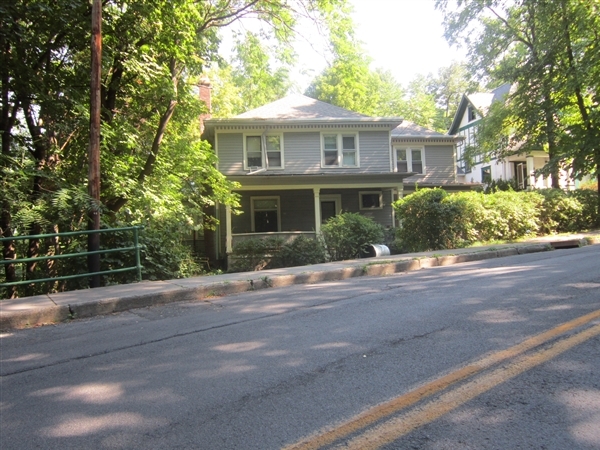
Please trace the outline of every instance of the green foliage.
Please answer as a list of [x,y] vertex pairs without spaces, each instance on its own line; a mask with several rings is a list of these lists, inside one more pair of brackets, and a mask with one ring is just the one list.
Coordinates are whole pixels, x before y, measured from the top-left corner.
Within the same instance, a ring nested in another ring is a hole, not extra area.
[[[248,0],[198,2],[194,0],[148,1],[136,0],[103,2],[102,114],[101,185],[101,206],[87,196],[87,156],[89,136],[90,2],[31,0],[0,4],[0,68],[2,83],[0,134],[0,233],[4,235],[85,229],[88,212],[101,208],[104,226],[146,224],[145,278],[155,279],[185,276],[199,272],[188,252],[180,243],[182,235],[214,225],[216,219],[206,216],[207,208],[217,203],[237,208],[236,186],[216,170],[216,155],[199,134],[197,117],[207,109],[197,96],[197,85],[205,69],[220,59],[218,30],[249,14],[269,26],[278,45],[264,47],[254,34],[238,44],[238,64],[232,77],[250,91],[239,91],[245,96],[251,91],[280,96],[288,87],[286,64],[272,70],[268,55],[276,47],[280,61],[290,61],[289,48],[280,44],[291,41],[298,16],[314,18],[317,10],[333,10],[342,0],[256,2]],[[42,245],[38,250],[4,245],[4,257],[13,258],[55,251]],[[75,268],[56,263],[51,269],[60,275]],[[118,267],[118,257],[112,256],[102,264]],[[15,278],[9,270],[3,270],[8,278]]]
[[253,239],[247,239],[240,242],[234,246],[231,260],[229,270],[233,272],[258,271],[267,268],[276,254],[280,251],[284,241],[280,238],[267,238],[263,239],[257,238]]
[[559,189],[545,189],[536,191],[544,197],[543,204],[540,215],[541,231],[546,234],[557,232],[569,232],[578,231],[580,226],[579,219],[581,217],[583,210],[581,203],[575,197],[571,196]]
[[549,156],[543,174],[552,174],[553,187],[559,187],[559,168],[568,167],[574,179],[590,174],[596,178],[600,176],[600,95],[598,87],[600,76],[600,35],[596,32],[600,27],[600,6],[597,2],[573,0],[542,2],[535,0],[525,0],[518,2],[467,0],[456,3],[445,0],[437,0],[435,5],[445,13],[446,37],[452,43],[465,42],[471,55],[471,63],[481,77],[487,77],[495,85],[510,83],[512,88],[506,99],[489,109],[478,136],[479,150],[486,157],[501,157],[526,153],[531,150],[546,150]]
[[441,189],[423,189],[395,202],[394,207],[401,224],[398,230],[398,238],[404,251],[420,251],[446,249],[463,247],[477,241],[487,241],[499,239],[512,240],[537,232],[539,228],[538,216],[543,197],[535,192],[500,191],[492,194],[486,194],[475,192],[464,192],[451,195]]
[[314,239],[299,235],[290,242],[286,243],[280,238],[259,238],[243,240],[234,247],[230,270],[234,272],[253,271],[283,267],[299,266],[322,263],[328,259],[323,243],[318,239]]
[[588,189],[581,189],[565,192],[561,190],[551,189],[538,191],[545,197],[543,208],[542,224],[545,230],[550,233],[559,232],[569,232],[593,229],[598,222],[598,212],[597,193]]
[[519,191],[517,179],[513,178],[509,180],[498,179],[494,179],[485,186],[484,192],[487,194],[494,193],[500,191]]
[[408,252],[452,248],[456,248],[463,237],[460,228],[461,223],[462,204],[445,201],[449,194],[438,187],[437,189],[422,189],[397,201],[394,205],[395,210],[400,222],[398,234],[402,249]]
[[308,238],[302,235],[300,235],[290,242],[282,246],[276,257],[276,267],[288,267],[308,265],[323,263],[329,259],[323,242],[319,239]]
[[368,217],[355,213],[342,213],[331,218],[322,226],[321,230],[325,245],[332,261],[337,261],[358,258],[361,254],[365,252],[367,245],[372,244],[381,243],[384,238],[383,228],[378,224]]
[[481,239],[484,241],[496,239],[514,240],[528,235],[535,234],[539,231],[538,213],[543,199],[538,193],[522,191],[521,192],[507,191],[498,191],[496,193],[482,196],[483,206],[490,214],[483,223]]

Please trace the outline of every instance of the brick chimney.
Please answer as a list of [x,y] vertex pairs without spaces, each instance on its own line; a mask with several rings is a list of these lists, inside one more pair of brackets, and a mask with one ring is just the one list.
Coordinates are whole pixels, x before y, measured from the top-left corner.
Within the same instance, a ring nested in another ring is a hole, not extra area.
[[207,109],[207,113],[201,114],[200,117],[200,130],[202,134],[204,130],[204,120],[211,118],[211,91],[212,89],[210,81],[207,77],[203,76],[200,81],[199,88],[199,99],[205,103]]

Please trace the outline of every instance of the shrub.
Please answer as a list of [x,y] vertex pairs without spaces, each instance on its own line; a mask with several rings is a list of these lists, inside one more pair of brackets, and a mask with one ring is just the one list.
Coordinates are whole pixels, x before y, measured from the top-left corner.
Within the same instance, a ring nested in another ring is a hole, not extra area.
[[536,192],[543,196],[544,200],[540,210],[540,231],[546,234],[550,233],[576,231],[579,227],[578,219],[581,215],[583,209],[581,204],[575,196],[570,195],[559,189],[543,189]]
[[397,235],[404,251],[421,251],[456,248],[470,244],[478,240],[483,241],[498,239],[515,239],[538,231],[538,209],[542,202],[543,197],[536,193],[527,192],[499,191],[492,194],[484,194],[480,192],[465,192],[451,195],[439,188],[434,189],[423,189],[397,201],[394,205],[400,224]]
[[233,257],[229,268],[230,272],[253,271],[283,267],[288,267],[322,263],[328,259],[323,243],[319,240],[300,235],[292,241],[284,244],[282,238],[257,238],[245,240],[237,244],[233,250]]
[[484,208],[489,211],[485,224],[486,232],[482,233],[483,240],[499,239],[514,240],[530,234],[536,234],[539,229],[538,214],[544,198],[539,194],[535,192],[522,191],[518,192],[510,191],[499,191],[495,193],[483,196],[484,204]]
[[275,259],[274,266],[281,267],[289,267],[316,264],[322,263],[327,261],[327,253],[324,244],[321,240],[310,238],[300,235],[290,242],[282,246]]
[[580,202],[581,208],[581,212],[576,218],[576,231],[592,229],[599,226],[600,226],[600,214],[598,200],[598,194],[597,190],[587,189],[578,189],[580,190],[570,191],[568,195]]
[[449,194],[440,188],[434,189],[422,189],[395,202],[394,207],[400,223],[397,236],[404,251],[421,251],[451,248],[455,248],[460,235],[466,234],[461,219],[464,202],[460,201],[454,202],[446,200]]
[[369,218],[356,213],[342,213],[331,218],[322,226],[321,230],[326,248],[331,260],[337,261],[356,258],[360,256],[366,249],[369,244],[380,243],[383,241],[384,237],[383,227]]
[[233,257],[231,260],[229,270],[233,272],[255,271],[267,268],[276,255],[280,250],[284,241],[280,238],[255,238],[245,240],[238,243],[233,249]]

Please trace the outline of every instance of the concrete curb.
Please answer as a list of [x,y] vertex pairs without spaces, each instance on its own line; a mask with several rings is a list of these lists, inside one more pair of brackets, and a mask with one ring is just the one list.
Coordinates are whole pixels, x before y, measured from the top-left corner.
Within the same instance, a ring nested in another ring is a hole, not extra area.
[[[363,276],[381,276],[430,268],[516,255],[554,250],[549,243],[535,243],[497,249],[491,248],[454,254],[424,256],[405,259],[379,261],[357,260],[300,267],[239,274],[229,274],[230,279],[213,282],[208,277],[156,282],[145,282],[128,285],[112,286],[90,290],[75,291],[13,300],[0,300],[0,331],[4,331],[65,321],[70,319],[83,318],[120,312],[132,309],[184,301],[199,301],[273,287],[283,287],[300,284],[312,284],[329,281],[338,281]],[[579,240],[579,245],[585,245],[591,242],[586,238]]]

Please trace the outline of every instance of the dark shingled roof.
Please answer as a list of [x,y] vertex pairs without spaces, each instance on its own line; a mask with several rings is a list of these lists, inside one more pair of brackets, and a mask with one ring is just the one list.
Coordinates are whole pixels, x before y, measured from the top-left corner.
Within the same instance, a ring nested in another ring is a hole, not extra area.
[[299,94],[292,94],[273,102],[255,109],[246,112],[235,117],[235,119],[338,119],[345,119],[368,118],[368,116],[354,112]]
[[392,138],[407,137],[425,137],[432,138],[430,137],[443,138],[449,138],[446,134],[439,133],[437,132],[418,125],[412,122],[404,120],[401,124],[391,131]]

